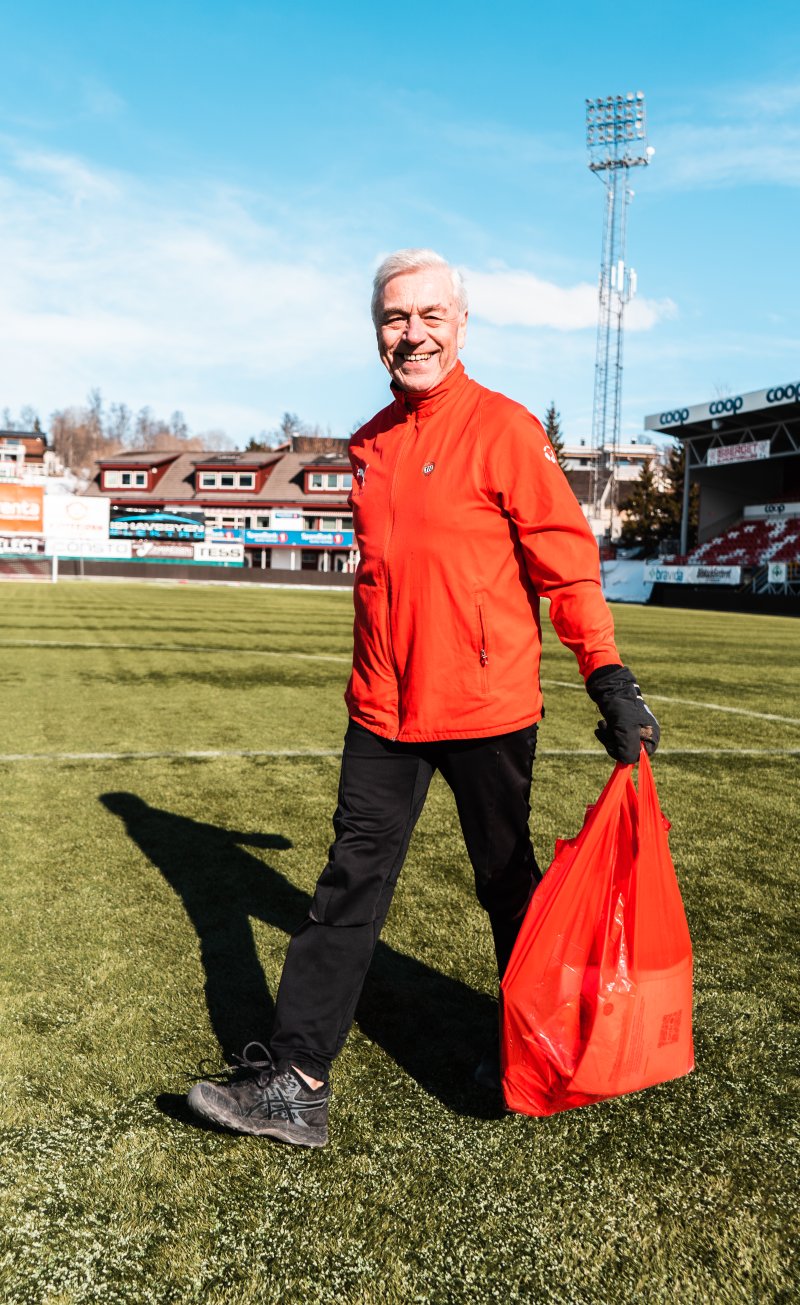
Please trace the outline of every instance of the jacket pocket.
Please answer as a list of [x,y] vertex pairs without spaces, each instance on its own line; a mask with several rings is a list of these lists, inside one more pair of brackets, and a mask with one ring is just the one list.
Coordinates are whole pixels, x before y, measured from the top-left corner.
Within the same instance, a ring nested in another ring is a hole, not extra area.
[[479,592],[474,595],[476,615],[475,628],[480,679],[480,688],[483,693],[489,693],[489,633],[484,592]]

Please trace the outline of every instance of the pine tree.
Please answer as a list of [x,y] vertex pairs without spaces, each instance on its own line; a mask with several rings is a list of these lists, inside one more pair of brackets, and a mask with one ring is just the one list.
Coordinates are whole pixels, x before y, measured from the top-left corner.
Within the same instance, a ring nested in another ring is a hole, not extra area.
[[660,540],[664,537],[666,523],[663,516],[664,496],[657,488],[652,459],[643,466],[639,479],[635,482],[625,507],[625,517],[620,534],[620,543],[627,547],[638,545],[642,546],[645,556],[656,555]]
[[[661,515],[663,520],[662,541],[672,540],[675,544],[675,552],[679,547],[682,515],[686,450],[685,444],[680,441],[674,441],[669,448],[664,467],[666,485],[661,495]],[[696,544],[699,506],[699,488],[697,484],[692,484],[690,490],[688,548],[692,548]]]
[[566,464],[566,459],[564,453],[564,441],[561,433],[560,418],[560,413],[556,410],[555,401],[551,399],[551,403],[546,410],[544,428],[555,453],[559,465],[564,471]]

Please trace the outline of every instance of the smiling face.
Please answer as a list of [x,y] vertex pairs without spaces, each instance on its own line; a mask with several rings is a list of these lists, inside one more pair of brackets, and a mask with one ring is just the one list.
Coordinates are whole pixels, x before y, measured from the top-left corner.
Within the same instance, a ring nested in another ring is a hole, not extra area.
[[380,357],[396,385],[411,393],[424,393],[439,384],[455,365],[466,335],[467,311],[458,308],[448,268],[422,268],[395,276],[386,283],[378,317],[377,335]]

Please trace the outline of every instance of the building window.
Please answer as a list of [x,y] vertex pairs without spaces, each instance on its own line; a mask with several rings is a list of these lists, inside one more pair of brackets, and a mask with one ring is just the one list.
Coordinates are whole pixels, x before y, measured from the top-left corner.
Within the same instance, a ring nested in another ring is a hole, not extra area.
[[122,471],[117,469],[104,471],[103,488],[146,488],[148,480],[146,471]]
[[206,489],[253,489],[255,485],[255,476],[253,472],[241,473],[214,472],[199,472],[199,487]]
[[317,571],[319,567],[319,554],[317,550],[302,549],[301,552],[301,569],[305,571]]
[[325,473],[313,472],[308,474],[308,489],[331,491],[344,489],[348,490],[352,488],[352,477],[351,473],[333,472]]

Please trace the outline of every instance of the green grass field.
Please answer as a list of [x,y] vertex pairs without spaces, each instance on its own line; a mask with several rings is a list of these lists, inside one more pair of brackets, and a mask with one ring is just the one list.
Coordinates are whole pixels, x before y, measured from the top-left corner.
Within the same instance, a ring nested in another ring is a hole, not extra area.
[[[616,609],[619,643],[663,725],[663,745],[653,766],[695,947],[695,1074],[646,1092],[544,1120],[505,1115],[471,1083],[471,1070],[494,1019],[493,958],[447,788],[434,782],[348,1044],[336,1067],[330,1147],[314,1153],[207,1129],[187,1116],[182,1098],[199,1067],[216,1068],[247,1038],[266,1036],[288,932],[300,921],[326,854],[337,783],[352,612],[349,594],[191,586],[6,583],[0,589],[3,946],[0,955],[0,1302],[23,1303],[256,1302],[767,1302],[796,1300],[797,1134],[796,840],[792,838],[800,728],[797,621],[629,607]],[[533,828],[539,860],[548,864],[556,837],[574,834],[612,766],[593,738],[595,716],[572,659],[549,633],[543,668],[547,705],[535,778]]]

